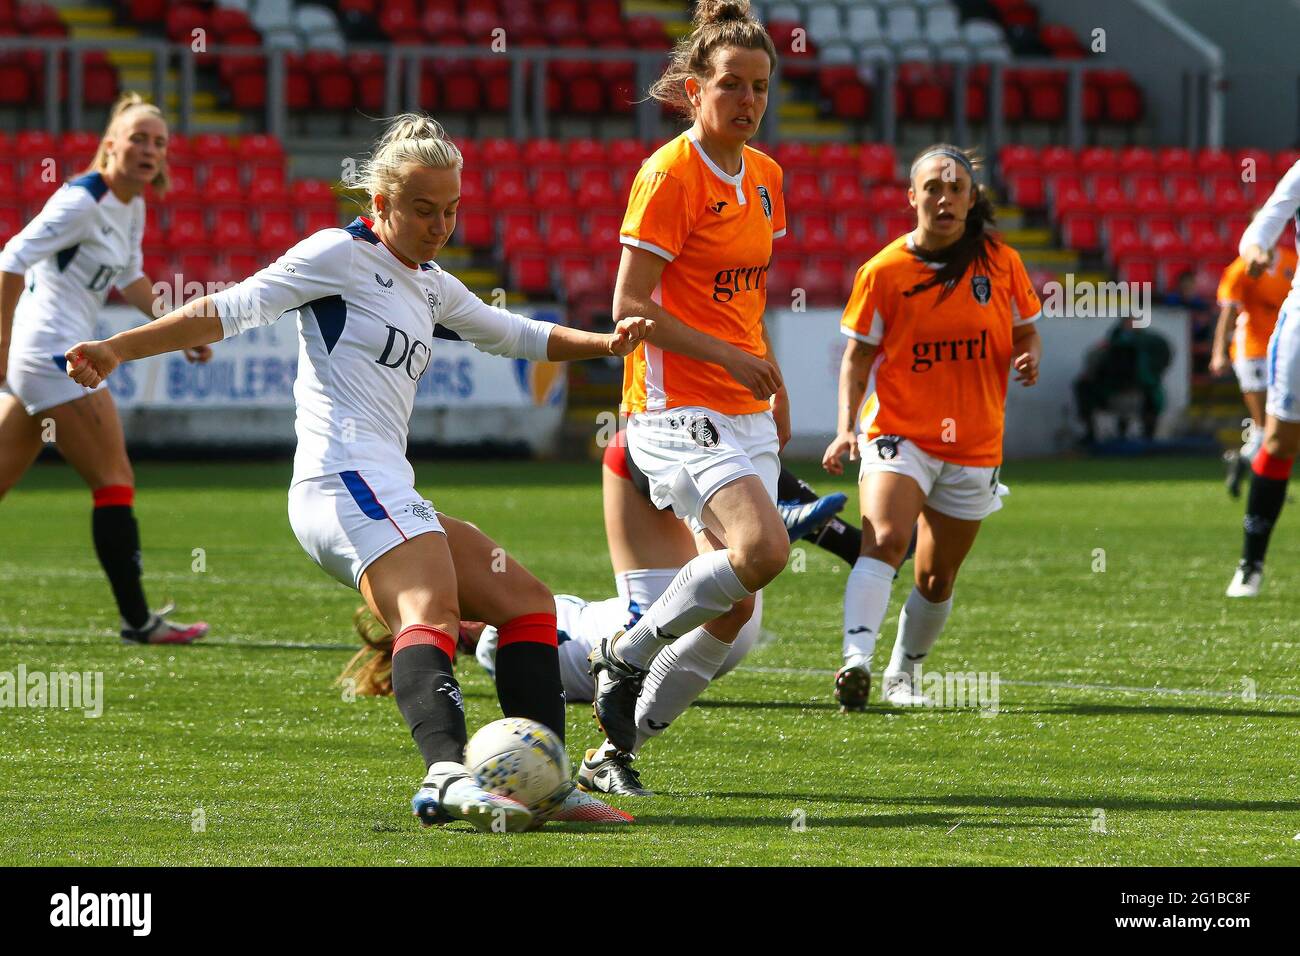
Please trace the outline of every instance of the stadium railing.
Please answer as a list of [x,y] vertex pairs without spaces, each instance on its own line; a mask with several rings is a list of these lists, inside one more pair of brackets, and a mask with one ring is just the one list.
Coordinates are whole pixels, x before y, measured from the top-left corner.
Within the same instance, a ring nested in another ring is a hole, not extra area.
[[[198,81],[199,54],[264,57],[268,77],[264,131],[284,140],[289,130],[286,50],[257,46],[210,46],[197,54],[190,46],[158,40],[92,40],[0,37],[0,54],[40,52],[44,56],[44,125],[49,132],[86,128],[83,77],[85,54],[97,51],[138,51],[152,54],[152,97],[163,103],[173,68],[178,79],[178,131],[190,132]],[[504,58],[510,63],[511,91],[507,120],[512,138],[547,138],[552,125],[547,102],[547,65],[572,61],[630,62],[636,65],[636,90],[646,90],[665,64],[664,55],[659,51],[520,48],[489,54],[479,47],[399,46],[352,46],[348,52],[372,52],[385,58],[384,110],[387,114],[420,107],[421,71],[429,61],[480,60],[487,56]],[[1066,74],[1065,144],[1077,149],[1086,145],[1084,90],[1086,75],[1114,68],[1087,61],[1022,57],[1006,63],[944,65],[952,70],[951,109],[952,136],[958,142],[969,143],[975,126],[967,115],[967,90],[972,69],[989,69],[987,121],[981,130],[985,154],[994,160],[1008,140],[1003,104],[1007,70],[1043,69]],[[1200,75],[1189,71],[1180,92],[1183,134],[1178,144],[1191,148],[1221,141],[1221,113],[1211,107],[1209,70]],[[899,144],[900,126],[895,93],[903,63],[873,63],[858,67],[864,77],[871,75],[880,94],[874,97],[874,141]],[[646,140],[657,138],[662,107],[653,100],[641,100],[635,107],[636,136]],[[760,139],[769,143],[781,141],[780,86],[774,83]],[[815,58],[803,64],[816,68],[845,66]],[[61,90],[60,79],[66,58],[68,83]]]

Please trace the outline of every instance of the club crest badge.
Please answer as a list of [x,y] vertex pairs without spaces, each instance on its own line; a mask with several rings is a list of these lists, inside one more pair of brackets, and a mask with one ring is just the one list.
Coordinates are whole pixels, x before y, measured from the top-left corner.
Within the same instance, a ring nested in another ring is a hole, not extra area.
[[765,215],[770,220],[772,217],[772,204],[769,192],[765,186],[759,185],[757,189]]
[[892,435],[882,435],[875,438],[875,443],[878,456],[880,460],[891,460],[898,456],[898,443],[902,440],[902,436]]
[[991,284],[990,280],[987,276],[979,275],[974,275],[971,280],[971,285],[972,293],[977,302],[982,305],[987,305],[991,298]]
[[716,427],[707,416],[698,416],[690,420],[688,428],[690,434],[697,445],[707,448],[716,447],[719,443],[720,437]]

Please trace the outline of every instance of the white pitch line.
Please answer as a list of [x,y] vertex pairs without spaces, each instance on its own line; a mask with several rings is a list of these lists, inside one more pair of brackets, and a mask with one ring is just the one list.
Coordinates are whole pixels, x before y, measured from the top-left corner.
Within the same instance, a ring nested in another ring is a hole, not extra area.
[[[1007,680],[999,678],[999,685],[1096,692],[1199,697],[1240,700],[1240,691],[1129,686],[1058,681]],[[249,647],[294,650],[356,650],[360,644],[262,641],[251,635],[223,633],[223,638],[200,641],[202,645],[238,648]],[[85,629],[21,627],[12,632],[0,631],[0,638],[8,637],[75,636],[98,638],[117,638],[116,634],[105,632],[88,633]],[[769,667],[753,665],[740,665],[735,670],[752,673],[825,677],[833,676],[836,672],[828,669]],[[1300,695],[1268,693],[1256,693],[1256,701],[1300,702]]]
[[[1204,689],[1189,689],[1080,683],[1076,682],[1011,680],[999,678],[999,686],[1017,686],[1101,692],[1207,697],[1222,699],[1241,699],[1241,691],[1220,691]],[[833,676],[836,672],[832,670],[809,668],[787,668],[740,665],[735,670],[761,673],[784,674],[806,676]],[[1256,700],[1300,702],[1300,695],[1284,694],[1256,693]]]

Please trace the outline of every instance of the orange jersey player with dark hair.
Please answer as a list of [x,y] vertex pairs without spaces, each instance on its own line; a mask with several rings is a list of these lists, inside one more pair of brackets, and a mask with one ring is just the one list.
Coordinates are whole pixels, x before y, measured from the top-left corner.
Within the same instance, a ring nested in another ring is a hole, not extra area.
[[[937,639],[951,611],[954,580],[977,535],[982,520],[1001,507],[999,478],[1009,369],[1027,386],[1037,381],[1040,341],[1034,325],[1041,307],[1019,255],[989,231],[993,208],[974,181],[975,165],[965,152],[944,143],[923,150],[912,164],[908,199],[917,212],[917,229],[895,240],[859,269],[841,327],[849,340],[841,367],[838,434],[825,453],[823,464],[833,474],[843,473],[842,454],[862,459],[859,483],[863,521],[862,552],[846,584],[843,641],[844,664],[836,675],[835,694],[844,710],[863,710],[869,697],[871,656],[889,604],[891,585],[916,525],[915,586],[900,614],[898,634],[884,679],[883,696],[887,703],[906,706],[929,702],[918,691],[919,667]],[[854,428],[872,377],[879,408],[862,435]]]
[[[589,656],[595,683],[593,708],[606,739],[582,764],[579,783],[598,790],[629,766],[639,735],[657,734],[703,690],[709,679],[685,680],[671,661],[690,657],[711,678],[752,613],[756,594],[785,568],[790,543],[776,504],[779,452],[789,434],[789,411],[780,374],[771,357],[763,320],[773,241],[785,233],[781,169],[771,158],[747,145],[761,123],[776,62],[775,46],[744,0],[700,0],[695,7],[695,30],[681,41],[650,94],[690,117],[692,127],[653,153],[635,177],[621,231],[623,251],[614,299],[615,316],[651,318],[655,329],[626,361],[623,400],[629,453],[646,478],[654,507],[669,507],[692,528],[698,552],[636,624],[602,642]],[[658,701],[654,727],[637,717],[643,692]]]
[[1235,499],[1263,439],[1268,378],[1267,361],[1268,344],[1283,303],[1290,291],[1296,270],[1297,254],[1293,247],[1280,245],[1270,266],[1255,278],[1251,276],[1245,260],[1239,256],[1224,270],[1219,284],[1217,298],[1220,308],[1210,364],[1211,374],[1223,375],[1230,367],[1235,374],[1249,414],[1249,431],[1240,451],[1229,454],[1227,485],[1230,495]]

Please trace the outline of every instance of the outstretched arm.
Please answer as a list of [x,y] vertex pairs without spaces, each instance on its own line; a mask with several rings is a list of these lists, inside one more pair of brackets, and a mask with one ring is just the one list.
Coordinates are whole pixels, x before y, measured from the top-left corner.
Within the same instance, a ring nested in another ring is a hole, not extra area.
[[[142,276],[119,290],[127,302],[152,320],[156,318],[156,298],[153,291],[153,286],[147,276]],[[201,363],[209,361],[212,356],[212,350],[207,344],[190,348],[186,348],[184,354],[188,361]]]
[[191,302],[152,322],[117,334],[107,340],[78,343],[66,352],[68,375],[80,385],[95,388],[122,362],[173,351],[207,345],[223,338],[222,322],[208,295]]

